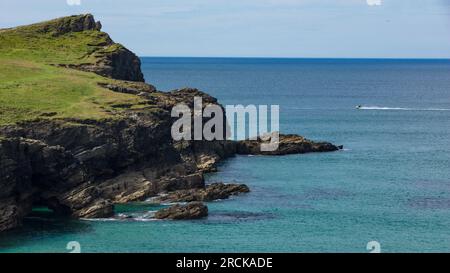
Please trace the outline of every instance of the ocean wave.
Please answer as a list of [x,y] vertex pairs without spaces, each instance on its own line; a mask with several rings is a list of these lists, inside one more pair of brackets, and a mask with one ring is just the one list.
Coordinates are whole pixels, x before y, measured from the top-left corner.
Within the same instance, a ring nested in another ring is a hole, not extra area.
[[156,221],[160,221],[160,219],[152,218],[137,217],[137,218],[122,219],[118,218],[105,218],[89,219],[85,218],[79,219],[83,221],[98,222],[145,222]]
[[414,108],[394,107],[389,107],[371,106],[360,106],[362,107],[357,107],[358,110],[382,110],[401,111],[450,111],[450,109],[444,108]]

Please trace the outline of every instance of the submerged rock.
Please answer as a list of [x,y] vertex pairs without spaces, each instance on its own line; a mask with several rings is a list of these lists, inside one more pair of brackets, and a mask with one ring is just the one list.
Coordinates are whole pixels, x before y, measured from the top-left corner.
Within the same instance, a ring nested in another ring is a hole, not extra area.
[[215,184],[207,185],[205,188],[195,189],[182,190],[171,192],[163,196],[156,197],[152,201],[156,203],[186,202],[198,201],[202,201],[207,202],[222,199],[227,199],[231,196],[250,192],[248,186],[241,184],[235,184],[213,183]]
[[190,202],[189,204],[183,205],[178,204],[158,211],[154,214],[156,219],[166,219],[179,220],[196,219],[205,218],[208,214],[208,210],[207,206],[200,202]]
[[273,151],[262,151],[261,144],[270,142],[270,135],[268,139],[259,137],[255,140],[245,140],[237,142],[237,154],[248,155],[276,155],[299,154],[315,152],[328,152],[340,150],[344,146],[336,146],[328,142],[315,142],[298,135],[290,134],[286,135],[280,134],[278,141],[273,142],[278,145],[277,149]]

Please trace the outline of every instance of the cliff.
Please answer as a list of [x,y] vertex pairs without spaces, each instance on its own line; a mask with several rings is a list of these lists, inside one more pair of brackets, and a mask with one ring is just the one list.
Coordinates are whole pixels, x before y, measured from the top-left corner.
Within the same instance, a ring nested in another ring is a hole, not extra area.
[[101,22],[96,22],[91,14],[71,16],[31,25],[2,30],[0,33],[0,52],[3,57],[12,56],[21,59],[35,60],[40,62],[73,68],[96,73],[102,76],[116,79],[143,82],[144,78],[140,66],[140,59],[132,52],[120,44],[114,43],[107,33],[101,32]]
[[[133,53],[121,45],[115,44],[106,33],[100,32],[101,25],[90,14],[56,19],[47,22],[0,31],[0,231],[18,227],[34,205],[47,206],[57,213],[68,217],[85,218],[111,217],[114,213],[114,204],[143,200],[167,192],[173,200],[207,201],[249,191],[244,185],[217,185],[205,187],[203,173],[215,170],[215,166],[220,160],[239,154],[257,154],[259,141],[172,141],[171,126],[175,120],[170,116],[171,108],[180,101],[192,106],[193,96],[202,96],[205,104],[218,104],[216,99],[196,89],[183,89],[170,92],[159,92],[154,86],[144,83],[139,60]],[[276,154],[333,151],[339,148],[329,143],[316,143],[297,136],[287,136],[280,139],[282,149]],[[173,219],[202,217],[208,212],[202,203],[194,203],[187,206],[177,206],[159,213],[158,218]]]

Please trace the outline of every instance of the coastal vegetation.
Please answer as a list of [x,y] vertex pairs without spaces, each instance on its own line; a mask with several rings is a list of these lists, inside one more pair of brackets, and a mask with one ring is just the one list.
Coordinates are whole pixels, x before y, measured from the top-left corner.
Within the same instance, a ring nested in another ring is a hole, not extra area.
[[[55,119],[68,118],[93,119],[112,118],[116,117],[119,111],[114,105],[122,104],[127,105],[138,105],[143,99],[133,95],[115,92],[97,85],[99,82],[110,83],[114,81],[96,74],[76,70],[65,67],[67,65],[75,66],[101,63],[105,56],[121,50],[124,46],[112,42],[107,34],[100,31],[99,26],[90,20],[91,16],[83,17],[71,16],[32,25],[0,30],[0,125],[11,124],[23,121],[38,119]],[[72,29],[81,31],[67,31]]]

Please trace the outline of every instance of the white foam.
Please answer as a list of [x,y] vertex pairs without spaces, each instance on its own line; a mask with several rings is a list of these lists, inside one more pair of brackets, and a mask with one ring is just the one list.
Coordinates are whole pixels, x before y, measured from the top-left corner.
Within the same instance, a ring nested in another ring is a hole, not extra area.
[[116,217],[104,218],[82,218],[79,220],[88,221],[106,222],[113,221],[142,221],[147,220],[153,217],[156,211],[157,210],[151,210],[147,211],[138,213],[129,213],[131,214],[123,213],[119,213],[114,216]]
[[362,106],[356,109],[361,110],[382,110],[401,111],[450,111],[450,109],[442,108],[412,108],[394,107],[388,107],[370,106]]
[[116,221],[120,221],[123,219],[113,218],[80,218],[80,220],[84,221],[101,222],[107,222]]
[[185,205],[188,203],[186,202],[170,202],[166,203],[160,203],[161,206],[166,206],[181,205]]
[[132,221],[145,222],[155,221],[159,221],[161,219],[153,218],[141,218],[137,217],[139,218],[133,218]]

